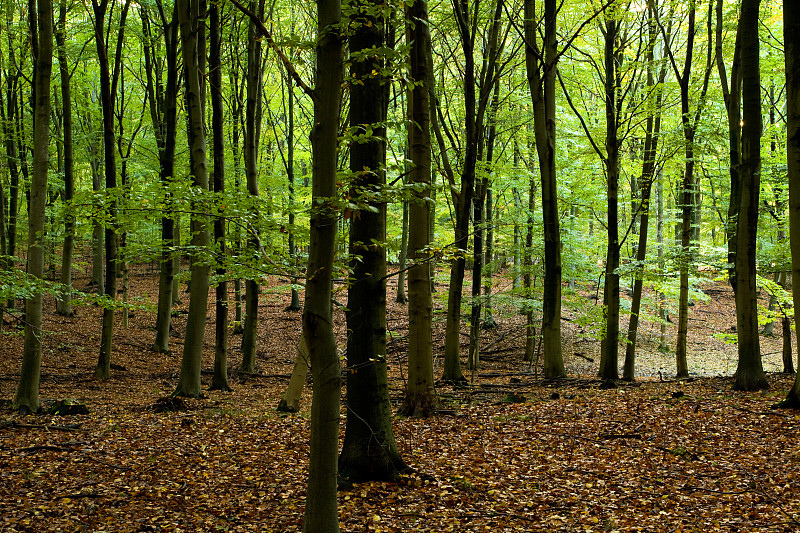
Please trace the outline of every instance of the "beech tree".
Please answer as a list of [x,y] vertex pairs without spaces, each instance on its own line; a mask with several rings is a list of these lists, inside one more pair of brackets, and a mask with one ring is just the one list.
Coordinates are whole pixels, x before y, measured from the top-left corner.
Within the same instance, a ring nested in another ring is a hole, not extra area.
[[[784,0],[783,5],[784,44],[786,79],[786,88],[787,160],[789,183],[789,211],[790,241],[792,260],[792,278],[800,281],[800,5],[792,0]],[[792,387],[788,393],[783,405],[787,407],[800,408],[800,373],[798,373]],[[795,309],[800,309],[800,283],[794,283],[793,288],[793,304]],[[800,325],[800,317],[795,315],[795,323]],[[796,334],[800,340],[800,328],[796,328]],[[798,368],[800,368],[800,352],[798,352]]]
[[434,414],[437,402],[434,386],[432,336],[433,305],[431,291],[431,270],[428,264],[430,253],[427,249],[430,244],[431,194],[431,152],[430,119],[431,111],[429,87],[432,79],[431,73],[430,50],[431,45],[428,14],[428,3],[424,0],[416,0],[406,7],[406,36],[411,45],[409,57],[408,137],[409,157],[411,164],[409,183],[411,187],[411,197],[408,203],[409,220],[410,218],[407,259],[413,263],[408,272],[408,318],[409,322],[408,363],[408,377],[404,400],[400,412],[409,416],[424,417]]
[[[35,5],[31,1],[29,13],[32,51],[34,60],[33,87],[35,99],[34,108],[34,155],[29,198],[28,227],[27,275],[40,280],[44,272],[44,246],[45,206],[47,194],[47,181],[49,162],[50,116],[51,109],[50,94],[53,54],[53,5],[51,0],[38,0]],[[40,288],[25,301],[25,338],[20,378],[12,408],[23,413],[36,413],[39,409],[39,387],[42,353],[42,296]]]
[[[190,300],[178,384],[174,394],[178,396],[199,397],[201,393],[201,362],[208,300],[209,270],[207,255],[210,238],[209,222],[202,203],[195,201],[191,218],[192,236]],[[208,190],[207,154],[204,119],[205,114],[201,86],[205,83],[200,66],[200,59],[206,52],[198,34],[205,31],[201,24],[200,11],[201,0],[178,0],[177,7],[185,75],[185,97],[187,106],[188,138],[191,164],[192,184],[198,191],[198,197],[202,197],[202,192]]]
[[333,328],[333,316],[331,307],[333,270],[337,229],[337,158],[339,119],[344,56],[342,35],[340,31],[341,5],[339,0],[318,0],[317,5],[316,71],[316,86],[311,94],[314,106],[314,125],[311,134],[313,160],[312,199],[310,218],[310,242],[303,314],[303,336],[306,340],[312,369],[313,383],[309,470],[303,528],[304,533],[337,533],[339,529],[337,498],[337,461],[339,438],[341,372]]
[[756,255],[761,163],[760,145],[763,125],[761,109],[761,85],[759,51],[759,14],[760,0],[742,0],[739,24],[741,33],[742,105],[741,170],[740,178],[741,190],[737,222],[736,255],[735,260],[736,270],[735,289],[738,344],[738,364],[735,376],[734,388],[740,390],[755,390],[769,388],[762,364],[759,334],[756,287]]
[[114,122],[114,105],[121,66],[125,27],[130,1],[126,0],[123,5],[111,4],[122,9],[118,21],[119,27],[114,58],[113,77],[110,66],[108,54],[110,44],[106,39],[106,16],[109,11],[109,0],[92,0],[94,38],[97,51],[100,71],[100,93],[103,121],[103,144],[105,185],[106,191],[110,196],[108,204],[108,222],[105,229],[105,276],[104,295],[108,301],[103,309],[100,351],[94,375],[96,379],[108,379],[110,375],[111,355],[112,351],[116,294],[117,290],[118,255],[117,216],[118,207],[115,198],[117,183],[117,173]]
[[391,420],[386,353],[386,215],[385,182],[386,86],[390,79],[383,74],[386,58],[374,50],[391,49],[393,43],[387,43],[385,37],[390,19],[382,15],[381,5],[372,0],[358,0],[351,5],[350,21],[353,27],[349,40],[351,71],[349,122],[350,154],[349,202],[358,208],[350,212],[349,252],[351,256],[347,308],[347,424],[339,460],[339,478],[342,485],[371,480],[392,480],[407,467],[401,458],[395,442]]

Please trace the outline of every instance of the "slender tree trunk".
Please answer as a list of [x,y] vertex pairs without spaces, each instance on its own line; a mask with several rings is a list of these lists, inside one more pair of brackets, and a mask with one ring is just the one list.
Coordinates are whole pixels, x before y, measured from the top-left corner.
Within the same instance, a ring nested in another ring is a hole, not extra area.
[[[195,202],[191,219],[192,238],[190,299],[180,372],[174,396],[197,397],[201,396],[201,367],[203,343],[208,303],[209,279],[209,265],[205,256],[210,242],[209,221],[201,202]],[[178,0],[177,11],[182,47],[182,55],[185,72],[185,84],[188,126],[188,142],[191,164],[192,184],[197,190],[197,195],[202,198],[204,192],[208,190],[208,182],[206,140],[204,128],[203,83],[203,73],[200,69],[200,58],[205,56],[205,48],[198,34],[205,31],[200,18],[200,0]]]
[[66,290],[56,302],[56,313],[63,315],[72,315],[71,297],[72,277],[72,259],[74,244],[75,220],[73,209],[71,204],[74,193],[74,169],[71,92],[70,87],[70,74],[66,54],[66,0],[61,0],[59,8],[59,20],[58,29],[56,33],[57,51],[61,81],[61,95],[63,111],[63,157],[64,193],[63,200],[67,209],[64,220],[65,228],[65,235],[63,244],[60,281]]
[[396,295],[395,300],[397,303],[406,304],[408,301],[405,288],[406,282],[406,273],[405,269],[408,261],[408,243],[409,221],[409,201],[403,199],[402,214],[401,241],[399,257],[399,271],[397,279]]
[[156,70],[160,64],[154,56],[154,38],[151,31],[149,11],[143,7],[140,11],[146,43],[144,47],[148,97],[151,119],[158,149],[161,184],[165,198],[166,208],[161,218],[161,231],[158,296],[155,328],[156,332],[153,350],[162,353],[169,353],[169,334],[171,326],[171,315],[173,300],[177,294],[175,280],[179,255],[174,248],[176,219],[171,210],[172,199],[171,184],[174,179],[174,161],[175,153],[178,77],[178,33],[177,14],[173,11],[171,19],[168,23],[162,3],[157,1],[165,49],[164,66],[166,73],[166,82],[162,84],[163,72]]
[[615,57],[618,33],[618,20],[608,19],[605,25],[605,98],[606,120],[606,166],[608,210],[607,219],[607,250],[605,266],[604,298],[603,302],[606,321],[606,330],[602,339],[601,349],[600,376],[604,379],[618,379],[619,327],[620,301],[618,268],[620,259],[618,202],[619,190],[619,147],[616,106],[617,100]]
[[[258,152],[260,124],[261,88],[261,63],[262,49],[261,40],[257,39],[254,23],[251,21],[248,33],[247,93],[245,119],[244,158],[246,179],[248,192],[255,202],[259,195],[258,172]],[[245,309],[242,345],[242,361],[240,367],[241,372],[254,373],[256,368],[255,364],[257,343],[258,307],[260,292],[260,285],[257,279],[247,279],[245,283]],[[257,228],[254,226],[249,229],[250,235],[247,246],[249,259],[254,260],[261,250],[261,242]],[[264,0],[259,0],[257,9],[255,1],[250,2],[259,18],[263,16],[264,8]],[[258,210],[254,202],[252,209],[252,219],[254,223],[258,220]]]
[[[555,155],[556,127],[555,84],[558,58],[556,36],[556,0],[546,0],[544,4],[544,19],[545,29],[543,49],[545,58],[536,50],[526,46],[526,60],[529,86],[533,100],[534,112],[534,129],[541,181],[544,236],[545,268],[543,290],[542,328],[544,356],[544,375],[547,380],[566,376],[562,353],[561,336],[561,285],[562,279],[561,244]],[[534,10],[534,0],[526,0],[525,5],[526,39],[531,46],[536,46],[536,30],[533,24]]]
[[409,157],[411,164],[409,180],[413,186],[412,197],[409,201],[409,215],[413,223],[409,226],[408,258],[413,264],[408,273],[408,315],[409,319],[408,376],[404,400],[399,412],[408,416],[425,417],[434,414],[437,404],[433,372],[431,270],[429,266],[430,254],[427,249],[431,242],[429,228],[432,215],[431,182],[432,149],[430,131],[431,114],[430,93],[426,86],[431,77],[432,65],[429,60],[431,43],[428,20],[428,6],[426,1],[418,0],[406,6],[406,36],[411,45],[409,62],[411,86],[408,102],[409,127],[408,132]]
[[461,369],[460,353],[461,319],[461,308],[465,266],[465,257],[468,247],[470,214],[472,207],[477,156],[478,130],[476,122],[476,102],[474,52],[474,38],[469,19],[470,12],[467,0],[455,0],[453,4],[462,47],[464,55],[464,80],[463,85],[465,108],[464,162],[461,177],[460,192],[455,197],[455,215],[454,242],[457,253],[450,266],[451,270],[448,292],[445,332],[444,366],[442,379],[446,381],[459,382],[466,381]]
[[[43,242],[49,156],[50,115],[51,108],[50,99],[53,42],[52,0],[38,0],[35,13],[32,8],[34,4],[30,2],[31,27],[39,30],[31,35],[34,45],[34,71],[33,88],[35,93],[34,118],[34,149],[33,170],[30,191],[27,262],[27,272],[29,276],[42,279],[44,271],[44,255]],[[39,387],[42,352],[42,294],[37,293],[25,300],[25,334],[21,372],[17,390],[12,406],[14,410],[24,413],[36,412],[39,408]]]
[[107,193],[112,195],[108,203],[108,216],[110,221],[105,228],[105,275],[104,296],[109,302],[104,306],[102,324],[100,352],[94,374],[96,379],[109,379],[114,323],[114,307],[113,303],[116,299],[118,263],[118,246],[117,231],[118,221],[117,204],[113,197],[117,184],[117,172],[115,152],[114,115],[114,104],[120,67],[125,24],[130,0],[126,0],[120,15],[117,47],[115,56],[114,75],[112,79],[108,55],[109,44],[106,40],[105,21],[109,0],[92,0],[94,15],[94,33],[99,60],[101,89],[101,99],[103,118],[103,141],[105,164],[105,185]]
[[742,135],[741,198],[737,222],[736,257],[736,303],[738,346],[738,362],[734,386],[738,390],[756,390],[769,388],[761,361],[756,288],[756,256],[761,164],[760,145],[762,130],[759,46],[758,30],[760,0],[743,0],[741,5],[740,30],[742,34],[742,72],[743,118]]
[[625,359],[623,370],[623,379],[630,381],[635,380],[635,363],[639,318],[643,288],[644,266],[646,255],[652,187],[656,168],[656,159],[661,122],[661,106],[663,93],[660,89],[665,77],[666,69],[662,68],[657,81],[654,72],[654,51],[657,35],[657,27],[655,18],[656,0],[649,0],[648,5],[648,15],[649,39],[647,47],[647,94],[652,96],[649,103],[644,146],[644,157],[641,180],[641,193],[639,212],[640,221],[639,237],[636,249],[636,266]]
[[340,366],[333,329],[333,320],[331,306],[332,290],[332,271],[335,254],[338,211],[336,207],[337,195],[336,183],[339,112],[343,74],[343,44],[339,26],[341,18],[341,5],[339,0],[318,0],[317,5],[317,30],[316,51],[317,71],[314,104],[314,126],[311,133],[313,160],[312,208],[310,215],[309,255],[303,317],[303,337],[307,340],[312,369],[313,383],[309,471],[303,529],[304,533],[339,533],[337,503],[337,463],[340,411]]
[[[293,85],[287,72],[286,78],[286,86],[288,90],[288,116],[287,139],[287,170],[289,211],[288,220],[289,225],[288,236],[288,251],[294,273],[297,269],[296,259],[297,249],[295,241],[295,186],[294,163],[294,96]],[[287,309],[293,311],[298,311],[302,309],[299,298],[299,293],[294,278],[291,290],[291,302]]]
[[[209,69],[209,83],[211,92],[212,110],[213,174],[213,191],[220,199],[224,199],[225,188],[224,125],[222,82],[220,6],[212,1],[209,8],[210,40]],[[218,207],[220,211],[214,220],[214,240],[216,245],[217,265],[215,273],[218,279],[215,290],[215,347],[214,370],[210,389],[215,390],[231,391],[228,381],[227,359],[228,351],[228,286],[225,278],[227,271],[225,266],[226,256],[224,207]]]
[[726,231],[728,242],[728,277],[734,291],[737,291],[735,260],[737,245],[737,223],[741,198],[741,123],[741,106],[742,72],[741,62],[743,33],[741,23],[737,27],[734,54],[731,69],[729,87],[726,67],[724,62],[722,33],[723,25],[723,0],[716,0],[716,29],[715,56],[728,119],[730,198],[726,223]]

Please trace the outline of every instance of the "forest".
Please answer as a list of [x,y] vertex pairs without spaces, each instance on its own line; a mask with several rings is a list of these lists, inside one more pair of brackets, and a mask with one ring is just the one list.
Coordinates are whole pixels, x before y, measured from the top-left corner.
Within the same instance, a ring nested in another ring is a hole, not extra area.
[[792,0],[450,0],[327,0],[288,2],[284,0],[0,0],[0,529],[7,531],[740,531],[788,531],[800,528],[796,441],[800,415],[800,360],[793,308],[800,305],[792,280],[800,274],[800,9]]

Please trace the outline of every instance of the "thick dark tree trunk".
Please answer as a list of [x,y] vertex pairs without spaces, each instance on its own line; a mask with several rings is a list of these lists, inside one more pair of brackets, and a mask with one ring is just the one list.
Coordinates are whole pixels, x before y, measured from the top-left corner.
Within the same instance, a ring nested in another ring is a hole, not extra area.
[[738,390],[756,390],[769,388],[761,360],[756,285],[756,257],[761,165],[760,145],[762,130],[759,44],[759,12],[760,0],[742,0],[739,25],[742,36],[742,75],[743,117],[742,136],[741,195],[737,225],[736,254],[736,303],[738,346],[738,362],[734,386]]
[[528,82],[533,100],[534,112],[534,127],[542,190],[542,207],[544,231],[544,267],[542,323],[542,342],[544,353],[544,377],[550,379],[566,376],[562,353],[561,336],[561,285],[562,279],[561,244],[555,155],[556,129],[555,83],[557,70],[556,0],[546,0],[544,4],[544,59],[536,48],[536,29],[533,24],[534,0],[527,0],[525,4],[526,22],[526,38],[531,46],[526,48],[526,58]]
[[386,77],[372,74],[383,70],[385,58],[364,51],[392,45],[384,41],[384,26],[388,21],[378,16],[376,3],[371,0],[359,0],[350,5],[354,12],[351,16],[355,29],[349,41],[352,62],[351,76],[354,81],[350,88],[351,101],[360,105],[351,105],[349,119],[351,134],[359,138],[350,144],[351,195],[360,204],[366,204],[367,208],[353,212],[350,218],[349,251],[351,256],[347,311],[347,425],[339,461],[339,480],[343,486],[370,480],[395,480],[398,474],[407,468],[398,451],[393,434],[389,396],[386,354],[386,205],[382,198],[385,185],[384,161],[385,147],[385,84],[390,82]]
[[620,306],[619,279],[620,250],[619,239],[619,144],[616,108],[617,104],[616,67],[616,51],[618,32],[618,21],[610,19],[605,22],[605,99],[606,121],[606,153],[607,203],[608,207],[607,220],[607,249],[605,267],[604,297],[603,302],[606,321],[606,326],[601,345],[601,358],[599,374],[604,379],[618,379],[619,329]]
[[120,14],[118,36],[113,75],[113,80],[108,57],[109,44],[106,40],[105,21],[109,0],[92,0],[94,16],[94,35],[98,55],[100,74],[100,92],[103,120],[103,143],[105,182],[106,191],[111,194],[108,204],[108,217],[110,221],[105,228],[105,274],[104,295],[108,302],[104,307],[103,312],[100,351],[94,375],[98,379],[109,379],[110,373],[115,307],[118,265],[118,244],[117,231],[118,221],[117,204],[114,198],[117,186],[117,174],[114,123],[114,105],[120,69],[124,31],[130,0],[125,1]]

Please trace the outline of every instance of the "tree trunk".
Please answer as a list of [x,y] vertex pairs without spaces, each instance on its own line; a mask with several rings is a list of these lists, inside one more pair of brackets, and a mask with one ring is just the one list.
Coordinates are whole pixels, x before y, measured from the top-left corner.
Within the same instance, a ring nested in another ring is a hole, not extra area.
[[370,0],[359,0],[350,6],[355,10],[352,20],[355,29],[349,41],[352,62],[351,77],[354,82],[350,88],[351,101],[361,104],[350,108],[349,122],[352,134],[359,140],[350,144],[350,169],[353,174],[349,192],[357,204],[364,204],[368,207],[354,212],[350,218],[349,251],[351,256],[347,311],[347,417],[346,430],[339,459],[339,479],[342,486],[370,480],[395,480],[400,472],[407,468],[399,454],[393,434],[389,396],[386,354],[386,249],[386,205],[382,199],[385,182],[384,165],[386,104],[384,86],[390,80],[372,73],[384,71],[386,58],[364,52],[393,45],[384,41],[384,25],[390,22],[376,13],[377,4]]
[[[209,267],[206,256],[210,240],[209,221],[200,202],[195,202],[191,219],[191,280],[189,306],[179,379],[174,395],[198,398],[201,394],[201,365],[208,301],[209,279]],[[201,45],[198,33],[204,31],[200,16],[200,0],[179,0],[177,7],[184,67],[188,126],[187,131],[191,164],[192,186],[197,189],[196,195],[201,198],[208,189],[208,181],[206,142],[204,126],[204,110],[201,86],[204,82],[199,62],[201,57],[205,55],[205,47]]]
[[337,508],[337,462],[340,410],[340,366],[333,329],[333,320],[331,308],[332,288],[332,271],[335,253],[338,210],[336,206],[337,194],[337,141],[343,72],[343,44],[340,29],[341,5],[339,0],[317,0],[316,85],[314,95],[314,124],[311,134],[313,162],[312,206],[310,218],[309,255],[303,317],[303,337],[307,340],[312,369],[313,383],[309,471],[303,529],[304,533],[338,533],[339,527]]
[[402,200],[402,215],[401,242],[399,256],[399,271],[397,279],[396,295],[395,300],[397,303],[406,304],[408,301],[405,288],[406,282],[406,269],[408,258],[408,243],[409,221],[409,204],[408,200]]
[[[287,71],[286,80],[286,86],[288,90],[288,114],[287,137],[287,159],[286,161],[287,171],[289,211],[288,220],[289,225],[288,234],[288,251],[291,262],[293,273],[297,271],[297,264],[296,260],[297,248],[295,241],[295,186],[294,163],[294,95],[293,86]],[[291,302],[287,310],[298,311],[302,309],[299,298],[299,293],[295,279],[293,279],[291,291]]]
[[[210,37],[209,72],[209,83],[211,92],[212,110],[213,174],[213,191],[217,197],[224,198],[225,187],[224,128],[222,82],[220,6],[212,0],[209,11]],[[224,207],[220,206],[218,215],[214,218],[214,240],[216,245],[217,265],[215,273],[218,280],[215,290],[215,351],[213,376],[210,388],[214,390],[232,391],[228,381],[227,357],[228,353],[228,296],[226,276],[227,271],[225,266],[226,256]]]
[[463,85],[465,112],[464,162],[461,177],[460,193],[454,194],[455,214],[454,240],[456,255],[451,262],[451,271],[449,284],[446,317],[443,381],[466,382],[461,369],[460,353],[461,333],[461,308],[465,266],[465,255],[468,249],[470,213],[472,207],[477,159],[478,127],[476,121],[476,96],[473,34],[469,19],[470,11],[466,0],[455,0],[453,4],[462,48],[464,55],[464,80]]
[[305,338],[302,334],[296,350],[295,360],[291,376],[290,381],[276,409],[277,411],[282,412],[295,413],[299,411],[302,392],[305,384],[310,365],[308,345]]
[[740,30],[742,34],[742,69],[743,121],[742,134],[741,197],[737,222],[736,257],[736,305],[738,344],[738,362],[734,386],[738,390],[756,390],[769,388],[761,361],[756,286],[756,244],[759,202],[761,158],[760,153],[760,143],[762,132],[762,122],[760,88],[759,36],[758,38],[760,0],[743,0],[741,5]]
[[562,353],[561,336],[561,286],[562,276],[561,245],[555,153],[556,129],[555,83],[558,57],[556,35],[557,21],[556,0],[546,0],[544,7],[544,58],[536,48],[536,29],[534,25],[534,0],[526,0],[525,5],[526,39],[529,44],[526,48],[526,60],[529,86],[534,105],[534,128],[542,191],[542,207],[544,231],[544,269],[542,323],[542,341],[544,352],[544,375],[547,380],[566,376]]
[[[27,274],[32,277],[42,279],[44,271],[44,251],[43,246],[47,177],[49,164],[50,102],[53,38],[52,0],[39,0],[36,5],[36,12],[29,13],[32,28],[39,30],[30,36],[34,44],[34,76],[33,83],[35,96],[34,115],[34,154],[32,179],[30,187],[27,263]],[[20,379],[12,408],[22,413],[36,413],[39,408],[39,388],[42,353],[42,293],[36,293],[25,301],[25,335]]]
[[96,379],[109,379],[114,323],[114,303],[116,299],[118,263],[118,246],[117,231],[118,221],[117,204],[113,196],[117,187],[117,172],[115,152],[114,113],[114,104],[120,67],[125,23],[131,0],[126,0],[120,15],[117,46],[112,80],[108,54],[109,43],[106,41],[105,20],[109,0],[92,0],[94,16],[94,33],[100,68],[100,91],[103,119],[103,149],[105,164],[105,185],[107,193],[111,194],[108,204],[108,215],[109,221],[105,229],[105,273],[104,296],[108,301],[103,309],[100,352],[94,374]]
[[730,87],[728,81],[723,55],[723,41],[722,37],[723,21],[723,0],[716,0],[716,31],[715,54],[727,115],[729,148],[730,198],[726,222],[726,230],[728,242],[728,277],[734,291],[737,291],[735,260],[737,245],[737,223],[741,198],[741,180],[740,176],[742,160],[741,155],[741,101],[742,75],[741,60],[743,31],[740,23],[737,27],[734,55],[731,68]]
[[606,121],[606,166],[608,211],[607,218],[607,248],[605,268],[604,298],[603,302],[606,321],[606,326],[601,345],[601,358],[599,374],[604,379],[618,379],[619,325],[620,306],[619,277],[618,269],[620,260],[618,203],[619,189],[619,147],[616,110],[617,96],[615,59],[618,29],[616,20],[608,19],[605,24],[605,99]]
[[[244,147],[244,159],[246,180],[248,192],[255,202],[259,195],[258,172],[258,152],[260,124],[260,117],[262,73],[261,64],[262,48],[261,39],[257,38],[254,22],[250,22],[248,33],[247,96],[246,101]],[[255,279],[247,279],[245,285],[245,308],[242,346],[242,361],[240,367],[241,372],[254,373],[256,368],[255,364],[257,344],[258,306],[260,293],[260,283]],[[255,226],[249,228],[250,237],[247,244],[247,255],[251,261],[261,252],[261,243],[258,231]],[[262,17],[264,10],[264,0],[259,0],[257,9],[255,0],[250,3],[257,16]],[[258,220],[258,210],[254,202],[252,208],[252,219],[254,223]]]
[[169,337],[173,299],[177,293],[174,281],[178,254],[174,248],[175,234],[175,218],[171,211],[172,194],[171,185],[174,179],[174,165],[176,134],[178,67],[177,61],[178,47],[178,33],[177,14],[173,11],[171,21],[167,22],[161,1],[157,3],[162,24],[161,31],[163,35],[165,55],[163,65],[166,72],[166,84],[162,83],[163,71],[154,72],[162,63],[155,58],[154,53],[155,47],[151,30],[149,12],[145,7],[140,10],[145,40],[144,52],[146,69],[148,99],[153,130],[158,148],[160,180],[167,208],[161,218],[161,231],[158,296],[155,328],[156,332],[153,350],[162,353],[169,353]]
[[652,188],[656,167],[656,159],[661,123],[661,108],[663,92],[660,88],[665,78],[666,69],[662,67],[657,81],[654,72],[654,53],[657,37],[657,26],[655,16],[657,5],[656,0],[649,0],[648,5],[648,16],[649,38],[647,49],[647,93],[649,97],[644,147],[639,210],[640,226],[635,259],[636,263],[634,284],[629,323],[625,360],[623,368],[623,380],[635,381],[635,360],[644,276]]
[[63,110],[63,161],[64,193],[63,200],[66,207],[66,213],[64,218],[65,234],[62,250],[62,257],[60,281],[65,290],[56,303],[56,313],[68,316],[73,315],[71,301],[72,277],[72,260],[74,244],[75,218],[71,203],[74,195],[74,170],[71,91],[70,86],[70,73],[66,55],[66,0],[61,0],[59,8],[59,20],[58,29],[56,33],[57,51],[61,81],[61,95]]
[[432,66],[429,61],[431,42],[428,20],[428,6],[426,1],[420,0],[406,6],[406,36],[411,45],[409,62],[411,87],[408,103],[408,142],[411,165],[409,181],[412,185],[412,197],[409,201],[409,215],[412,223],[409,228],[408,259],[414,263],[408,273],[408,316],[409,320],[408,349],[408,377],[404,400],[399,412],[407,416],[424,417],[434,415],[437,404],[433,372],[431,271],[429,267],[430,254],[427,249],[431,242],[429,228],[432,215],[431,180],[432,150],[430,132],[431,109],[427,84],[430,79]]
[[[800,5],[793,0],[784,0],[783,7],[786,85],[787,160],[789,189],[789,213],[790,243],[792,267],[792,284],[793,306],[795,310],[800,309]],[[786,407],[800,408],[800,374],[799,372],[783,403]],[[800,342],[800,316],[795,312],[795,329],[798,342]],[[800,350],[798,350],[798,368],[800,368]]]

